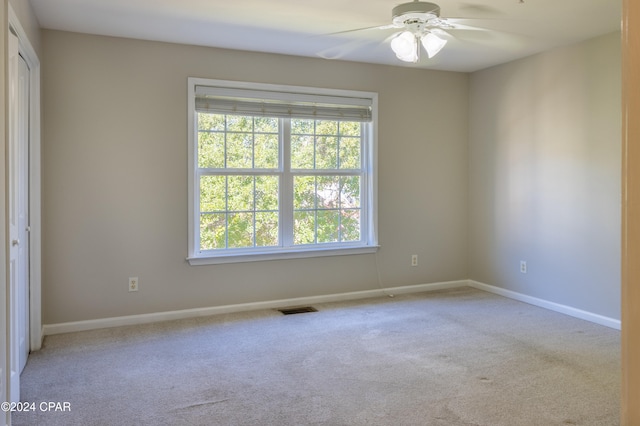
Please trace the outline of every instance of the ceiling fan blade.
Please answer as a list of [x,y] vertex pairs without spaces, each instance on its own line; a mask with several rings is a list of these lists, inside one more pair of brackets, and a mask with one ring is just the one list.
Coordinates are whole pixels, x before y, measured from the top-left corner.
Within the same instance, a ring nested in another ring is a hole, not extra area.
[[317,52],[317,55],[322,58],[332,60],[339,59],[348,54],[356,50],[365,44],[369,43],[369,41],[360,39],[361,40],[355,40],[322,50],[322,51]]
[[529,35],[506,31],[500,29],[476,27],[466,25],[456,24],[451,28],[445,28],[431,29],[430,31],[444,38],[454,39],[460,42],[468,44],[481,45],[489,44],[490,45],[499,41],[504,44],[516,46],[527,42],[530,37]]
[[435,28],[429,28],[429,31],[443,38],[456,39],[461,41],[471,39],[476,41],[489,39],[493,37],[491,33],[493,31],[486,28],[477,27],[473,26],[447,22],[447,25],[441,25]]
[[399,27],[393,24],[388,24],[390,25],[377,26],[365,27],[361,28],[342,31],[335,32],[324,34],[322,35],[328,36],[356,32],[360,31],[377,30],[395,29],[399,28]]
[[448,33],[448,29],[435,28],[435,29],[428,30],[439,37],[450,37],[455,38],[457,37],[449,32]]
[[[531,38],[517,29],[518,20],[508,20],[510,21],[480,18],[449,18],[450,26],[442,28],[447,31],[462,33],[467,32],[478,38],[502,37],[507,36],[519,38]],[[467,25],[467,23],[480,23],[481,26],[484,21],[488,27],[472,25]]]
[[381,41],[375,42],[371,40],[363,39],[353,40],[349,42],[341,44],[340,45],[325,49],[317,53],[317,55],[325,59],[333,60],[335,59],[339,59],[348,54],[366,45],[370,46],[373,48],[385,44],[389,44],[391,40],[397,36],[399,32],[395,32]]
[[491,31],[491,30],[486,28],[468,25],[456,23],[451,23],[447,26],[440,27],[440,29],[447,31],[453,30],[454,31],[458,30],[459,31],[475,31],[484,32]]

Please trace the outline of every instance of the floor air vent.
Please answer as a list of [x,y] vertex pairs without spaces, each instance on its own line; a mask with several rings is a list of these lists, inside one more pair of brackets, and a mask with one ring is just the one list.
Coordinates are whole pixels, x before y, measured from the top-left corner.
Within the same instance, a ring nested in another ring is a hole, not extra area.
[[286,308],[278,309],[282,314],[287,315],[297,314],[304,313],[317,312],[317,309],[314,308],[309,306],[305,306],[307,307],[302,307]]

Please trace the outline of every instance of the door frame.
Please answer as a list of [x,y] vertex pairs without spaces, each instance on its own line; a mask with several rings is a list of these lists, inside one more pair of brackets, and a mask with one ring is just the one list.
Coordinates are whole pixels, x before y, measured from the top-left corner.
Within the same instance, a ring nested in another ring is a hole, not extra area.
[[622,133],[622,261],[621,300],[622,310],[621,359],[622,368],[621,399],[621,425],[628,426],[640,424],[640,357],[640,281],[640,213],[640,100],[636,95],[640,89],[640,13],[640,4],[635,0],[623,0],[622,39],[622,110],[623,114]]
[[30,225],[29,258],[29,279],[30,283],[29,294],[29,340],[30,350],[37,350],[41,348],[43,336],[42,325],[41,280],[42,275],[41,246],[42,236],[41,215],[41,107],[40,60],[16,14],[9,3],[8,11],[9,23],[7,31],[13,30],[19,38],[19,52],[26,62],[29,68],[30,101],[29,124],[29,203],[30,207],[29,218]]

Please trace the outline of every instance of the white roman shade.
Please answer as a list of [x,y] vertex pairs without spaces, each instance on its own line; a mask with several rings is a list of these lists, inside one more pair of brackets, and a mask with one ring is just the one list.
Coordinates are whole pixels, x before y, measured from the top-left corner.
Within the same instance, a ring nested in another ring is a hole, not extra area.
[[221,114],[290,118],[368,122],[372,121],[372,110],[373,100],[368,98],[312,94],[222,87],[195,85],[195,107],[197,112]]

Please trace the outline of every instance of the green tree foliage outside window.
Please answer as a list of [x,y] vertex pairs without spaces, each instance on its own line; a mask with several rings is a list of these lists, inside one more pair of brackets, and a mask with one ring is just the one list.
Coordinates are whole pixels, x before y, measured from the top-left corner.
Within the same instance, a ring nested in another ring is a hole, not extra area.
[[[353,242],[361,241],[362,139],[362,124],[357,122],[329,120],[287,119],[218,114],[197,112],[200,218],[200,250],[222,250],[238,248],[277,247],[281,245],[281,220],[284,209],[288,209],[293,221],[291,239],[294,245]],[[280,206],[283,187],[292,188],[292,206]],[[290,128],[290,133],[283,138],[283,128]],[[283,179],[291,179],[290,184],[284,186]],[[283,149],[285,141],[289,141],[289,149]],[[284,120],[288,120],[288,126],[283,126]]]

